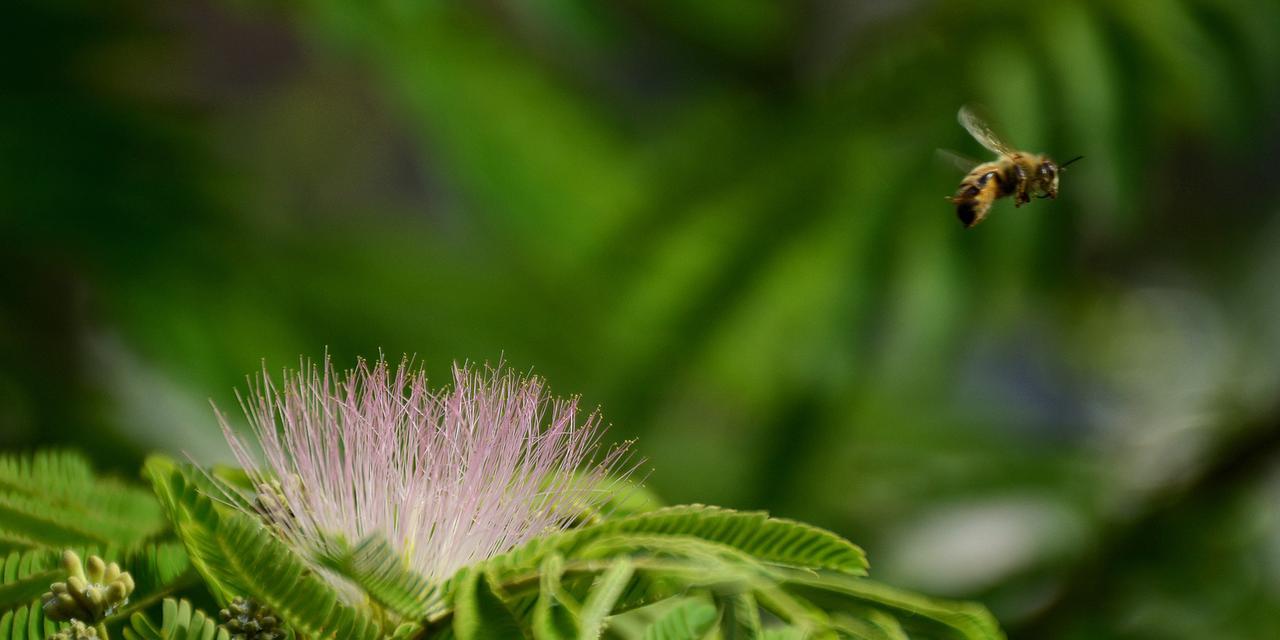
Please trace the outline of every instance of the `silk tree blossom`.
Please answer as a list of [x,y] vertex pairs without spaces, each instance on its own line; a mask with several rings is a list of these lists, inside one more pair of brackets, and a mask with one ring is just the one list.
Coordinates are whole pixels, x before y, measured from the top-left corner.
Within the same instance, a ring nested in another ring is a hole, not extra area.
[[610,478],[625,477],[633,467],[625,467],[626,444],[604,451],[599,444],[604,430],[597,413],[581,414],[576,397],[564,400],[547,397],[542,379],[491,368],[453,367],[453,385],[433,392],[423,371],[404,360],[394,370],[382,359],[371,366],[362,360],[355,369],[339,375],[330,362],[286,372],[278,388],[265,370],[240,401],[261,449],[261,463],[220,412],[218,417],[233,452],[260,490],[257,513],[308,559],[332,549],[335,539],[355,543],[373,533],[384,534],[410,566],[431,580],[443,580],[464,566],[487,559],[542,534],[560,530],[617,486]]

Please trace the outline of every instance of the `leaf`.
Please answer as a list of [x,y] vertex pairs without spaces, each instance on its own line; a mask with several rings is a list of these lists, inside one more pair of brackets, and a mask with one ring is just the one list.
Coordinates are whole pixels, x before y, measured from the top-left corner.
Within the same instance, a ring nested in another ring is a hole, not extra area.
[[628,559],[621,559],[616,561],[597,579],[583,605],[580,620],[581,630],[579,637],[592,640],[599,638],[605,627],[605,619],[610,613],[632,577],[635,568]]
[[180,601],[165,599],[162,605],[162,624],[159,629],[144,615],[140,613],[132,615],[129,625],[122,630],[125,640],[230,640],[230,633],[224,628],[219,627],[217,621],[202,611],[194,609],[189,601],[184,599]]
[[127,549],[162,531],[166,525],[155,499],[144,491],[109,478],[96,477],[83,456],[68,451],[43,451],[30,455],[0,455],[0,545],[11,548],[38,548],[51,549],[110,544]]
[[185,548],[181,543],[176,541],[145,545],[126,554],[121,560],[122,567],[130,573],[134,580],[136,587],[131,600],[135,602],[152,596],[153,594],[169,590],[178,582],[189,576],[195,576]]
[[856,607],[870,606],[879,609],[903,622],[935,629],[946,629],[968,640],[996,640],[1004,638],[996,620],[985,608],[978,604],[937,600],[896,589],[867,579],[833,574],[818,575],[796,572],[784,581],[783,588],[788,592],[804,598],[825,609],[839,611],[852,605]]
[[909,640],[909,637],[899,621],[894,617],[882,611],[868,609],[857,615],[843,613],[833,616],[832,626],[844,634],[858,640]]
[[485,566],[500,576],[533,572],[549,553],[558,553],[570,560],[582,549],[601,538],[622,534],[643,534],[658,537],[688,537],[721,544],[766,563],[795,568],[832,570],[855,575],[865,575],[867,564],[861,549],[833,533],[794,521],[770,518],[762,512],[742,512],[700,505],[690,505],[664,508],[536,539],[487,562]]
[[722,630],[726,640],[756,640],[760,635],[762,630],[759,607],[754,597],[749,593],[737,593],[723,597],[724,619]]
[[761,636],[761,640],[806,640],[809,634],[801,629],[790,627],[774,628],[765,630]]
[[394,550],[382,535],[376,534],[367,538],[352,548],[318,558],[326,566],[347,578],[363,589],[366,594],[381,606],[411,620],[421,620],[441,611],[444,607],[440,591],[424,577],[410,569],[402,556]]
[[[645,487],[632,481],[606,477],[596,481],[595,485],[587,488],[578,504],[573,505],[579,510],[575,520],[581,525],[592,525],[605,521],[654,511],[665,506],[658,496]],[[587,482],[592,480],[588,477],[579,477],[581,481]]]
[[185,545],[192,564],[205,579],[210,590],[224,606],[236,595],[252,598],[272,609],[295,630],[316,637],[371,640],[381,635],[380,625],[365,613],[343,602],[331,586],[315,574],[293,550],[277,539],[256,520],[238,512],[221,509],[191,483],[182,467],[161,456],[152,456],[146,463],[145,472],[151,479],[161,502],[168,512],[178,535]]
[[50,587],[51,583],[65,578],[63,570],[55,555],[48,551],[33,551],[21,552],[13,551],[0,561],[0,611],[5,611],[30,604]]
[[124,640],[230,640],[230,633],[224,628],[218,626],[218,621],[192,606],[186,599],[180,600],[166,598],[161,608],[164,617],[159,629],[140,613],[135,613],[129,620],[129,626],[124,627]]
[[453,631],[458,640],[508,640],[528,637],[511,611],[499,596],[495,594],[488,577],[482,570],[466,569],[461,579],[459,588],[454,595]]
[[699,599],[691,599],[674,608],[656,621],[644,632],[643,640],[697,640],[704,637],[715,625],[717,617],[717,609],[711,604]]
[[551,554],[543,563],[540,570],[540,587],[532,619],[532,634],[535,640],[576,640],[579,636],[577,613],[579,607],[572,597],[563,593],[560,580],[563,569],[563,560],[558,554]]
[[409,640],[417,638],[422,629],[421,624],[414,622],[405,622],[398,626],[389,638],[389,640]]
[[37,603],[4,612],[0,617],[0,638],[7,640],[41,640],[55,633],[58,627],[56,623],[45,619],[42,608]]

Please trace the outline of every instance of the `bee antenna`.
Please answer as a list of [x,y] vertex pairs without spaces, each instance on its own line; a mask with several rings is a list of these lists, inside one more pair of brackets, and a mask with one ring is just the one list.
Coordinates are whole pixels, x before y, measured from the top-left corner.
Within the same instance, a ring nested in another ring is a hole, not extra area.
[[1071,164],[1075,162],[1084,158],[1085,156],[1081,155],[1071,159],[1059,165],[1059,170],[1064,169]]

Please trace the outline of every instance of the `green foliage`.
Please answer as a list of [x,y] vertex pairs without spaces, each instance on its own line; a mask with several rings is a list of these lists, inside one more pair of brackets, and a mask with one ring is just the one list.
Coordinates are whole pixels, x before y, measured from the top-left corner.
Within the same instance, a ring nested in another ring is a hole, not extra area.
[[717,619],[717,612],[714,605],[698,599],[690,599],[673,608],[645,630],[643,640],[700,640],[715,626]]
[[185,545],[193,566],[201,573],[211,591],[224,606],[238,596],[254,599],[268,606],[297,631],[317,636],[358,640],[371,640],[382,636],[382,626],[366,612],[345,603],[330,585],[312,572],[302,558],[274,536],[259,522],[243,514],[222,508],[201,492],[192,481],[192,472],[164,457],[151,457],[144,467],[179,537]]
[[605,628],[605,619],[613,610],[629,584],[635,568],[630,560],[625,557],[609,564],[608,568],[599,573],[591,586],[583,603],[579,618],[580,636],[587,638],[598,638]]
[[[64,563],[64,553],[86,558],[101,556],[107,563],[91,563],[92,567],[107,570],[112,562],[131,577],[133,588],[122,591],[130,600],[117,611],[116,618],[145,607],[162,596],[191,583],[187,558],[181,545],[161,538],[168,525],[153,494],[113,479],[95,476],[82,455],[61,451],[44,451],[29,455],[0,455],[0,539],[9,550],[0,560],[0,638],[43,639],[66,627],[48,619],[39,597],[57,584],[68,586],[68,567]],[[79,574],[79,580],[91,579],[93,575]]]
[[351,548],[346,548],[318,558],[322,564],[350,580],[364,591],[366,595],[380,606],[406,619],[421,620],[440,612],[441,599],[438,589],[424,578],[407,568],[404,561],[397,555],[383,536],[375,534]]
[[51,551],[33,550],[24,552],[11,551],[0,565],[0,638],[11,640],[39,640],[53,634],[58,629],[55,622],[46,620],[38,596],[47,590],[52,582],[65,575],[61,567],[58,554]]
[[496,594],[488,576],[481,570],[464,570],[458,581],[458,586],[453,595],[454,606],[452,630],[457,640],[510,640],[528,637],[523,628],[503,599]]
[[569,640],[579,637],[579,626],[577,621],[580,614],[581,606],[573,596],[564,591],[561,585],[561,579],[563,572],[563,559],[557,554],[551,554],[545,558],[539,570],[540,588],[532,617],[531,632],[535,640]]
[[[479,621],[494,620],[502,634],[552,640],[571,637],[598,638],[620,614],[675,598],[679,604],[649,624],[642,634],[692,633],[720,625],[730,637],[757,638],[765,631],[760,608],[787,625],[815,632],[846,634],[850,637],[891,638],[900,623],[920,629],[923,638],[953,636],[973,640],[1002,638],[993,618],[981,606],[939,602],[899,592],[865,579],[865,561],[855,547],[822,530],[766,516],[695,505],[662,509],[541,538],[466,571],[443,587],[453,600],[453,633],[458,637],[483,637],[494,630]],[[704,593],[706,598],[687,602],[678,600],[692,593]],[[634,629],[635,621],[619,618],[620,630]]]
[[58,555],[49,551],[36,550],[23,552],[13,551],[0,561],[0,611],[6,611],[29,604],[38,596],[48,590],[50,584],[65,577],[65,573],[58,561]]
[[558,553],[567,558],[601,540],[617,536],[647,536],[693,538],[721,544],[767,563],[798,568],[827,569],[855,574],[864,574],[868,565],[862,550],[851,543],[827,531],[789,520],[772,518],[761,512],[741,512],[701,505],[689,505],[664,508],[540,538],[492,560],[487,566],[506,575],[535,570],[549,553]]
[[161,626],[157,628],[144,614],[136,613],[130,618],[129,625],[123,630],[124,640],[231,640],[230,634],[224,628],[219,628],[216,620],[202,612],[193,608],[190,602],[184,599],[180,601],[165,599],[162,605],[163,616]]
[[[757,638],[769,631],[788,627],[860,638],[891,638],[897,623],[931,634],[981,640],[1000,638],[998,629],[982,607],[937,602],[895,591],[865,580],[866,562],[860,549],[828,531],[763,514],[696,505],[650,509],[539,538],[463,571],[441,584],[432,584],[413,572],[385,539],[375,535],[351,547],[334,540],[330,551],[312,560],[342,578],[361,595],[340,594],[312,571],[307,561],[254,518],[221,505],[204,492],[217,490],[198,470],[153,456],[145,468],[194,566],[218,599],[244,596],[265,604],[305,637],[366,638],[419,636],[478,640],[520,638],[551,640],[613,636],[632,638],[697,638],[718,627],[726,638]],[[138,635],[151,628],[142,615],[132,618]]]
[[0,455],[0,549],[57,549],[95,545],[131,549],[164,530],[165,523],[154,497],[143,491],[112,479],[95,476],[85,458],[79,454],[63,451],[44,451],[29,455]]

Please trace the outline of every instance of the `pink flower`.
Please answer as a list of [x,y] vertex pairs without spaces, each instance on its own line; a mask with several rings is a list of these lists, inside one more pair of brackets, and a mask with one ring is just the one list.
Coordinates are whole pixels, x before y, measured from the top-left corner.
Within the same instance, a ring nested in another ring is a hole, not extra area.
[[338,538],[354,544],[370,534],[383,533],[412,567],[432,581],[446,578],[462,567],[491,557],[542,534],[566,528],[587,507],[612,490],[611,471],[625,477],[633,467],[621,468],[627,444],[602,453],[599,442],[603,431],[597,414],[580,416],[576,399],[548,399],[540,378],[520,376],[499,368],[453,367],[453,386],[432,392],[421,369],[404,360],[393,371],[382,358],[371,367],[363,359],[354,370],[339,376],[328,359],[322,369],[308,363],[298,371],[287,371],[279,388],[265,371],[241,403],[262,449],[262,465],[219,412],[219,420],[236,457],[259,487],[270,488],[259,498],[259,514],[306,558],[325,551]]

